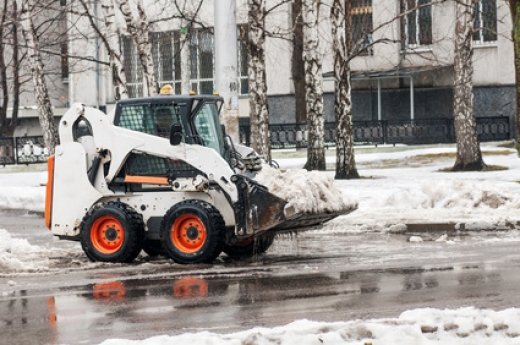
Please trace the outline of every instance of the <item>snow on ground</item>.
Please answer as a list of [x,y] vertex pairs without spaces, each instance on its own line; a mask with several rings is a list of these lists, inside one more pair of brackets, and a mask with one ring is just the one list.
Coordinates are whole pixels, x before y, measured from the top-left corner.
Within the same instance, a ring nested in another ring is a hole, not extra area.
[[207,332],[182,334],[177,336],[158,336],[139,341],[116,339],[106,340],[102,345],[175,345],[179,344],[202,345],[268,345],[272,344],[287,345],[317,345],[321,344],[334,345],[417,345],[421,344],[480,345],[496,344],[505,345],[520,344],[520,309],[513,308],[500,311],[482,310],[468,307],[454,310],[443,310],[426,308],[406,311],[397,318],[379,319],[363,321],[359,320],[347,322],[324,323],[305,320],[299,320],[287,325],[270,329],[264,328],[258,328],[231,334],[216,334]]
[[3,229],[0,229],[0,271],[5,273],[8,272],[38,272],[47,271],[49,267],[49,256],[51,252],[49,249],[45,249],[38,246],[30,245],[26,239],[13,239],[10,234],[10,233]]
[[[345,229],[356,230],[393,231],[406,230],[406,224],[453,223],[454,227],[469,230],[506,230],[520,227],[520,214],[517,210],[520,206],[520,160],[512,149],[509,154],[491,155],[483,155],[486,164],[507,167],[508,170],[481,172],[446,172],[440,170],[451,167],[454,163],[454,159],[450,158],[437,159],[432,162],[414,162],[413,157],[419,155],[455,152],[455,148],[433,148],[389,153],[357,154],[358,169],[363,178],[359,180],[335,181],[336,186],[359,202],[358,210],[349,215],[337,218],[326,225],[325,229],[340,231]],[[279,160],[281,168],[297,168],[296,160]],[[483,152],[502,151],[509,151],[483,145]]]
[[43,212],[45,199],[45,189],[43,185],[47,182],[47,172],[35,172],[13,173],[1,173],[2,171],[0,167],[0,209],[20,209],[37,212]]

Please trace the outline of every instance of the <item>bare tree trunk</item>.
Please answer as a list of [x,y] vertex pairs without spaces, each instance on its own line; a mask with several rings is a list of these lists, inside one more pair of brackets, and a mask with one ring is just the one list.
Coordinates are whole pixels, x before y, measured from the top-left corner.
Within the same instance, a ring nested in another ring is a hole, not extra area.
[[473,103],[473,84],[472,80],[473,70],[473,12],[475,4],[480,0],[459,0],[456,5],[455,45],[454,64],[455,73],[454,92],[454,105],[455,127],[457,146],[457,156],[455,164],[452,170],[457,171],[479,171],[487,168],[483,160],[477,137],[476,126]]
[[335,95],[334,105],[335,113],[335,133],[336,155],[336,166],[335,179],[343,179],[360,178],[356,168],[353,143],[354,143],[352,115],[351,78],[350,62],[348,55],[350,51],[347,43],[345,26],[346,22],[346,15],[345,0],[334,0],[331,12],[334,57]]
[[15,0],[12,5],[13,6],[11,19],[13,19],[12,26],[12,44],[13,54],[12,58],[13,62],[13,70],[12,74],[13,78],[13,88],[12,90],[13,100],[11,116],[11,125],[9,129],[8,136],[13,136],[17,125],[19,107],[21,83],[19,74],[21,62],[20,63],[19,53],[20,45],[19,47],[18,28],[18,23],[19,19],[18,6]]
[[0,24],[0,39],[2,42],[2,44],[0,44],[0,86],[2,94],[2,103],[0,106],[0,137],[5,135],[6,137],[9,129],[9,125],[7,119],[7,111],[9,104],[9,91],[7,81],[7,67],[5,59],[5,44],[3,44],[4,41],[8,41],[7,40],[4,29],[8,10],[8,0],[4,0],[3,8],[1,13]]
[[[3,9],[0,21],[0,39],[6,44],[0,44],[0,86],[2,94],[2,104],[0,107],[0,136],[12,137],[17,126],[21,82],[19,75],[19,55],[18,32],[18,15],[17,3],[13,1],[11,11],[10,22],[11,32],[6,32],[7,27],[6,23],[7,15],[9,10],[8,6],[9,0],[4,0]],[[11,66],[5,59],[6,53],[5,48],[8,43],[12,47]],[[12,102],[11,121],[8,121],[7,116],[11,94],[13,98]],[[8,84],[8,68],[11,72],[11,82]]]
[[51,154],[53,154],[55,147],[58,143],[57,129],[52,110],[49,96],[44,77],[44,65],[40,53],[38,45],[38,38],[32,21],[32,17],[30,0],[22,0],[21,22],[22,32],[26,42],[28,55],[34,86],[34,90],[38,106],[38,113],[40,124],[43,130],[43,134],[45,145]]
[[271,161],[270,148],[269,118],[267,98],[267,87],[265,65],[265,53],[264,49],[265,39],[265,0],[248,0],[248,4],[249,10],[248,14],[249,20],[249,37],[247,46],[248,54],[247,58],[248,66],[249,99],[250,107],[251,133],[252,148],[259,154],[263,155],[267,162]]
[[515,69],[516,79],[515,77],[516,85],[516,125],[517,129],[516,134],[516,149],[520,154],[520,1],[516,0],[509,0],[510,9],[512,18],[512,23],[513,27],[512,31],[512,35],[514,46],[514,55]]
[[305,80],[305,71],[303,59],[303,27],[301,11],[302,13],[302,0],[295,0],[292,14],[293,18],[294,31],[293,34],[293,44],[291,72],[294,86],[295,100],[295,119],[296,123],[306,123],[307,118],[305,95],[306,91]]
[[158,94],[158,86],[154,70],[154,64],[152,54],[151,45],[149,39],[149,29],[148,20],[144,9],[143,0],[138,0],[137,3],[138,18],[136,19],[133,15],[128,0],[115,0],[119,3],[119,8],[123,15],[127,26],[127,30],[135,43],[142,69],[143,77],[143,96],[152,96]]
[[79,1],[83,7],[91,25],[104,45],[109,55],[110,66],[112,73],[112,81],[114,88],[114,96],[115,100],[124,99],[128,98],[127,82],[120,45],[120,39],[118,30],[115,24],[115,8],[112,0],[101,0],[101,6],[104,18],[104,30],[101,29],[93,15],[89,11],[87,0],[79,0]]
[[323,101],[323,89],[322,64],[321,57],[319,53],[318,20],[320,0],[304,0],[302,4],[302,14],[304,25],[303,31],[304,35],[303,56],[305,67],[306,97],[307,123],[308,140],[306,170],[325,170],[326,168],[324,145],[324,124]]
[[[182,19],[184,32],[183,33],[181,29],[181,40],[180,44],[181,50],[180,54],[181,66],[181,94],[189,94],[192,89],[191,84],[191,54],[190,50],[191,28],[191,23],[184,18]],[[191,19],[191,13],[190,16]]]
[[114,88],[114,97],[116,100],[128,98],[127,81],[126,74],[122,58],[119,33],[115,23],[115,10],[113,0],[102,0],[101,4],[103,13],[105,20],[104,19],[106,34],[105,47],[109,53],[110,65],[112,72],[112,81]]

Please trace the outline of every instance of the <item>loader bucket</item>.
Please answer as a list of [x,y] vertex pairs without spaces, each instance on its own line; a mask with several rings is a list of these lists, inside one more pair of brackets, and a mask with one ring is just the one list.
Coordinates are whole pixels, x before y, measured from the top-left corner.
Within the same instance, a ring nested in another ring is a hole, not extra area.
[[266,187],[251,179],[243,175],[233,175],[231,179],[236,185],[238,190],[238,201],[234,205],[237,224],[237,231],[236,235],[240,237],[246,237],[255,236],[267,230],[275,232],[294,231],[306,230],[317,226],[340,215],[347,214],[355,210],[353,209],[343,210],[339,212],[323,213],[298,213],[284,200],[269,192]]

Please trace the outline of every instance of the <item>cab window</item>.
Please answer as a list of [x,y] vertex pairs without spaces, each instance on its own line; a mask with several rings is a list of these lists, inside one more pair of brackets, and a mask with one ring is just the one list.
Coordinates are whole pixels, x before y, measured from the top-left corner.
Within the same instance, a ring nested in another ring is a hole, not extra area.
[[223,158],[225,153],[222,130],[220,126],[218,114],[218,109],[216,103],[205,103],[194,117],[194,124],[197,134],[203,141],[204,146],[212,148],[218,152]]
[[119,119],[118,126],[132,130],[157,136],[164,137],[169,137],[170,128],[173,123],[180,123],[183,128],[183,134],[185,134],[184,127],[179,114],[178,107],[172,104],[139,104],[137,105],[126,105],[122,107]]

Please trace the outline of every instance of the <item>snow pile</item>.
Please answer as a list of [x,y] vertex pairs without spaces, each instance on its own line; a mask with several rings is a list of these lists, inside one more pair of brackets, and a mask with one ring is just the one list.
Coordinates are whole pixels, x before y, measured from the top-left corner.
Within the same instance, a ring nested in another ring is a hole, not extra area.
[[381,202],[382,205],[397,205],[414,209],[419,208],[442,208],[453,209],[457,208],[461,209],[488,208],[496,209],[500,207],[518,209],[520,205],[520,197],[497,187],[488,182],[474,183],[458,180],[449,180],[445,181],[438,181],[437,183],[423,182],[420,191],[407,191],[396,193]]
[[44,212],[45,192],[45,187],[6,187],[2,186],[2,198],[0,198],[0,209],[15,209],[26,210],[36,212]]
[[0,175],[0,209],[20,209],[37,212],[44,212],[45,194],[45,186],[47,178],[47,172],[25,172],[23,173],[6,173]]
[[265,164],[256,178],[257,181],[268,188],[270,192],[283,199],[289,202],[287,207],[293,207],[296,213],[333,213],[357,208],[357,202],[335,187],[333,177],[317,171],[295,170],[289,170],[282,172]]
[[50,263],[49,256],[51,251],[38,246],[30,245],[26,239],[14,239],[5,229],[0,229],[0,274],[27,272],[37,272],[48,271]]
[[206,332],[173,336],[158,336],[138,341],[115,339],[104,341],[102,345],[171,345],[175,344],[206,345],[236,345],[240,344],[259,345],[279,344],[284,345],[315,345],[319,344],[338,345],[352,344],[359,345],[367,344],[402,345],[433,344],[468,345],[477,345],[498,344],[505,345],[520,344],[520,309],[514,308],[498,311],[477,309],[471,307],[452,310],[443,310],[427,308],[407,311],[401,314],[399,318],[381,319],[365,321],[358,320],[347,322],[325,323],[300,320],[284,326],[270,329],[264,328],[258,328],[231,334],[217,334]]

